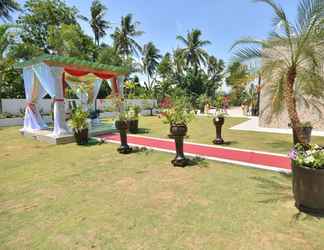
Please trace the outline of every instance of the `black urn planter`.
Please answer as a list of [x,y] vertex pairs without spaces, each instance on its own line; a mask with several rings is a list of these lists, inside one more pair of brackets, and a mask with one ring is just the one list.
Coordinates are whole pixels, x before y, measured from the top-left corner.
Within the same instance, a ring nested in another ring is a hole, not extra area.
[[186,135],[187,131],[187,126],[183,124],[174,124],[170,126],[170,132],[173,137],[175,141],[176,151],[176,156],[173,161],[172,159],[172,164],[175,166],[181,167],[185,167],[188,163],[188,159],[186,159],[184,155],[183,146],[184,136]]
[[137,134],[135,133],[138,133],[138,120],[128,120],[127,123],[129,132]]
[[[312,127],[302,127],[302,129],[304,136],[306,140],[306,143],[309,144],[311,140]],[[300,142],[297,136],[295,131],[294,130],[293,128],[293,139],[294,145],[295,145]]]
[[115,124],[116,129],[119,131],[120,136],[121,146],[116,150],[120,153],[123,154],[127,154],[131,152],[132,152],[132,148],[127,144],[127,132],[128,128],[127,121],[116,121]]
[[324,169],[315,169],[307,167],[301,166],[297,166],[295,162],[292,164],[293,182],[293,192],[295,200],[295,205],[299,210],[303,212],[308,213],[315,215],[324,216]]
[[219,118],[215,118],[214,117],[213,122],[216,128],[216,139],[212,141],[214,142],[212,143],[219,145],[224,144],[224,141],[222,137],[222,127],[223,125],[225,120],[224,117],[217,117]]
[[88,128],[84,128],[86,129],[74,129],[74,134],[75,140],[78,145],[84,145],[88,143]]

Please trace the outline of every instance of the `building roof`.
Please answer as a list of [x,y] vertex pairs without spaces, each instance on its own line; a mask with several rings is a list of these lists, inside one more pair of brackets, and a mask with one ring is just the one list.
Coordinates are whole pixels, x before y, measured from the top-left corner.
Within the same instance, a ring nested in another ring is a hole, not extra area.
[[116,75],[125,75],[129,73],[129,70],[125,67],[120,67],[103,64],[84,60],[73,57],[54,55],[44,54],[27,61],[14,64],[16,68],[23,68],[31,66],[37,64],[41,63],[45,63],[51,66],[56,66],[70,68],[92,72],[101,72]]

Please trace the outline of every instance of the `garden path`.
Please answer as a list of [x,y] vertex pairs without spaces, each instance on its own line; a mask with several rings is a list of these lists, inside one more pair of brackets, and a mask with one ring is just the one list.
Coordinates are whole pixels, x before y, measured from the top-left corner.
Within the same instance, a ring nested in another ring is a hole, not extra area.
[[[184,151],[186,155],[224,162],[227,163],[238,164],[238,165],[256,168],[281,172],[291,172],[291,164],[288,156],[265,152],[249,150],[244,150],[218,146],[184,142]],[[175,153],[175,144],[173,140],[134,135],[128,135],[128,143],[132,146],[143,147],[159,151]],[[120,142],[119,134],[115,133],[109,133],[99,136],[99,137],[107,142],[118,143]]]

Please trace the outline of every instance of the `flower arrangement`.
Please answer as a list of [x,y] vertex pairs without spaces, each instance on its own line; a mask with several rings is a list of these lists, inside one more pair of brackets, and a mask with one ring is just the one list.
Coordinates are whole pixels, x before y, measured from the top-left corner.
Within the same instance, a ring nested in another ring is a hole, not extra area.
[[169,96],[165,96],[167,97],[164,97],[161,101],[159,105],[161,109],[166,109],[171,108],[173,104],[171,98]]
[[185,98],[178,98],[174,103],[173,101],[171,107],[165,109],[160,113],[166,118],[165,123],[167,123],[171,125],[181,124],[186,125],[191,122],[195,115],[194,111],[190,111],[190,109],[187,104],[189,102],[186,102]]
[[227,113],[222,110],[215,110],[214,116],[216,120],[220,118],[225,118],[223,117],[227,116]]
[[303,166],[311,168],[320,169],[324,169],[324,148],[316,144],[310,144],[306,145],[300,144],[296,144],[294,148],[290,151],[289,156],[290,159],[298,166]]

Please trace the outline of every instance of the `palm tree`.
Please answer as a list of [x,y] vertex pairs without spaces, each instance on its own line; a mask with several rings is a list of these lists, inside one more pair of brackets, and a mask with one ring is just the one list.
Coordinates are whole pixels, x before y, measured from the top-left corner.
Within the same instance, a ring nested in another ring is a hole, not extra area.
[[0,0],[0,18],[3,20],[11,20],[10,12],[16,11],[20,10],[20,7],[18,3],[14,0]]
[[210,96],[211,96],[215,97],[216,91],[221,85],[222,83],[223,76],[224,76],[223,72],[225,68],[225,64],[223,60],[219,60],[214,56],[209,56],[207,62],[207,72],[208,80],[206,86],[206,93]]
[[143,73],[146,74],[147,78],[147,84],[145,83],[147,90],[152,90],[154,80],[155,79],[151,80],[156,72],[159,64],[159,61],[161,58],[160,52],[152,42],[148,42],[150,43],[144,45],[143,48],[143,54],[142,61]]
[[2,86],[3,82],[4,83],[6,71],[7,71],[9,67],[11,67],[13,63],[11,58],[5,57],[5,55],[9,48],[10,44],[12,44],[13,40],[14,33],[10,32],[10,29],[14,26],[10,25],[0,25],[0,113],[1,111],[1,100],[3,91]]
[[323,62],[324,56],[324,32],[323,28],[324,6],[324,0],[301,0],[298,7],[298,16],[296,24],[289,21],[283,9],[272,0],[256,0],[256,2],[261,2],[267,4],[273,9],[275,16],[273,20],[273,30],[270,34],[268,39],[264,40],[260,40],[247,37],[236,42],[233,46],[234,47],[240,44],[248,44],[252,47],[242,48],[236,52],[236,59],[240,61],[247,61],[257,59],[261,59],[261,65],[260,72],[264,81],[272,84],[273,94],[273,113],[285,103],[294,133],[295,133],[300,143],[306,143],[306,139],[302,127],[303,125],[299,117],[296,106],[296,89],[302,89],[303,95],[313,96],[318,98],[324,96]]
[[10,44],[12,41],[12,34],[8,31],[13,27],[10,25],[0,25],[0,60],[1,60],[5,59],[3,57],[5,52],[8,48]]
[[121,25],[115,29],[115,32],[110,36],[112,37],[115,50],[126,59],[129,56],[133,54],[138,55],[141,50],[141,46],[136,42],[135,37],[137,37],[143,34],[143,32],[138,30],[138,28],[139,22],[134,22],[133,24],[133,17],[130,13],[126,16],[121,18]]
[[100,0],[95,0],[92,2],[91,9],[91,16],[90,25],[94,34],[95,40],[96,45],[99,46],[100,40],[102,38],[106,35],[106,30],[110,28],[110,24],[105,19],[104,21],[104,16],[107,10],[106,6],[101,3]]
[[201,35],[202,35],[201,31],[197,29],[193,29],[191,32],[188,32],[186,38],[182,36],[181,35],[177,36],[177,40],[181,41],[185,46],[186,47],[181,49],[181,54],[185,61],[187,66],[190,66],[194,68],[195,75],[197,75],[198,71],[198,69],[203,63],[205,66],[208,59],[208,53],[202,48],[208,44],[212,44],[207,40],[201,40]]

